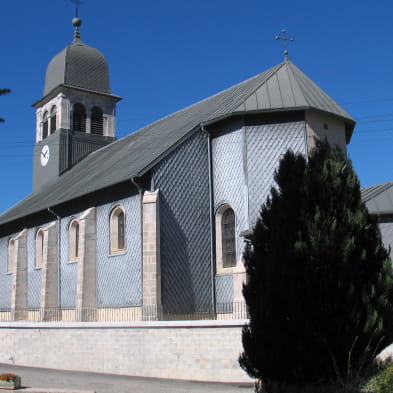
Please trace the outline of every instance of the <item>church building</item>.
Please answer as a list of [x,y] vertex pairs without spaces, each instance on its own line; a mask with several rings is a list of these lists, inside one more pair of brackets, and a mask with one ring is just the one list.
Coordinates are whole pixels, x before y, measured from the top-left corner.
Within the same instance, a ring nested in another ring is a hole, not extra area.
[[[99,320],[104,317],[103,309],[121,309],[123,317],[134,319],[165,319],[180,315],[207,314],[211,316],[243,311],[241,291],[244,271],[241,260],[244,247],[244,234],[251,230],[272,185],[274,172],[281,156],[289,149],[306,154],[312,149],[316,138],[325,138],[345,149],[351,138],[355,123],[352,117],[288,59],[249,79],[153,123],[119,140],[115,132],[116,104],[121,98],[111,92],[107,62],[102,53],[84,43],[80,36],[80,18],[74,18],[74,40],[50,61],[47,68],[43,96],[33,104],[36,109],[36,141],[34,149],[33,190],[31,194],[0,216],[0,311],[12,320],[62,319],[62,312],[68,320]],[[120,315],[113,311],[113,319]]]

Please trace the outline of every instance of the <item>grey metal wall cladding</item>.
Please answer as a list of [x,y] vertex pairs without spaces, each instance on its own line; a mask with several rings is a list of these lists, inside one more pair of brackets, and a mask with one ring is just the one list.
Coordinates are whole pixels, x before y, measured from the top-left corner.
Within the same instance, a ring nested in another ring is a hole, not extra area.
[[391,248],[390,253],[390,257],[391,257],[393,261],[393,222],[389,222],[385,223],[380,223],[379,225],[383,242],[386,248],[392,247]]
[[167,312],[181,312],[204,311],[210,308],[212,300],[211,290],[212,286],[211,279],[210,244],[208,161],[207,144],[207,138],[199,132],[181,145],[153,169],[153,177],[155,188],[160,190],[160,222],[162,297],[163,306]]
[[247,216],[247,210],[246,183],[243,165],[243,131],[240,129],[217,137],[212,140],[213,183],[215,210],[224,203],[228,203],[235,212],[236,220],[236,252],[238,259],[243,252],[244,242],[240,235],[242,231],[248,229]]
[[27,302],[28,308],[38,308],[40,305],[41,278],[41,269],[35,269],[35,242],[36,232],[39,228],[29,228],[27,235],[27,245],[28,249],[27,254]]
[[216,305],[217,312],[232,312],[231,304],[233,300],[233,275],[231,274],[229,275],[217,275],[215,279],[216,291],[216,299],[217,307]]
[[305,123],[302,121],[298,122],[252,126],[254,127],[245,127],[246,144],[247,154],[248,191],[249,199],[249,221],[250,227],[254,225],[258,217],[262,205],[266,200],[274,181],[274,172],[282,155],[289,149],[295,152],[306,154]]
[[0,241],[0,310],[5,308],[7,309],[11,307],[11,295],[12,275],[7,273],[7,262],[8,252],[7,254],[8,237],[6,238],[1,238]]
[[68,259],[68,228],[70,223],[73,218],[78,218],[73,216],[74,217],[63,218],[61,219],[60,232],[60,241],[61,245],[60,250],[60,306],[63,308],[74,308],[75,306],[76,295],[77,275],[77,263],[74,262],[70,263]]
[[[109,204],[97,207],[97,305],[102,307],[119,306],[136,306],[141,305],[142,297],[142,266],[141,243],[141,208],[139,194],[135,196]],[[110,216],[112,209],[119,205],[125,209],[126,225],[126,249],[124,253],[116,255],[110,255],[110,236],[109,226]]]

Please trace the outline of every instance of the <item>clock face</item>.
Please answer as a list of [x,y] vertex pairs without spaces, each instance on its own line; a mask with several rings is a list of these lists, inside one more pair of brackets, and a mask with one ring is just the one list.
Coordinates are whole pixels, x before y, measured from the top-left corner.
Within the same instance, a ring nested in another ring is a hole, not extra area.
[[42,166],[46,166],[49,160],[50,154],[49,146],[48,145],[44,145],[41,151],[40,159],[41,163]]

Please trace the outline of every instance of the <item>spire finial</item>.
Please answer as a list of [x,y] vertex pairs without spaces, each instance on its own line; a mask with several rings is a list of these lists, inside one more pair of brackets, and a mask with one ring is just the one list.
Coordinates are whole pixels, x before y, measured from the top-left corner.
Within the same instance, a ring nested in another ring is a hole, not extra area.
[[288,60],[288,56],[287,41],[293,42],[294,40],[294,38],[290,38],[286,37],[286,30],[284,27],[281,31],[281,32],[283,35],[282,37],[278,36],[275,36],[275,39],[278,40],[280,39],[283,40],[284,44],[284,50],[285,60]]
[[74,36],[74,40],[79,40],[80,38],[80,34],[79,27],[81,26],[82,22],[82,21],[79,17],[79,6],[83,4],[81,0],[70,0],[71,2],[75,4],[75,16],[72,20],[72,23],[75,27]]

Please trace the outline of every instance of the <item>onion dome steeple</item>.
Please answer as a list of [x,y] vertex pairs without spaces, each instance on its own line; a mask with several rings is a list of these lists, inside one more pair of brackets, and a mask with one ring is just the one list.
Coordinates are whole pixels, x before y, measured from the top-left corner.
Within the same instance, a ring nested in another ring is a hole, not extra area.
[[110,90],[108,66],[104,55],[96,49],[85,44],[81,41],[79,28],[83,21],[78,17],[74,17],[72,22],[75,27],[74,38],[73,42],[66,47],[51,60],[47,68],[44,91],[44,97],[61,84],[68,87],[73,87],[106,94],[111,94]]

